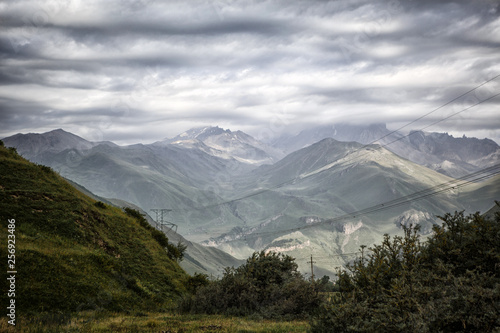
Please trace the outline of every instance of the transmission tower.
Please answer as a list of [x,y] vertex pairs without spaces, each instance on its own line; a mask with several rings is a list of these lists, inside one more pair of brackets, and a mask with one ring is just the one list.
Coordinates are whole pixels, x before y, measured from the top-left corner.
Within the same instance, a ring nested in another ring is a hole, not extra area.
[[167,229],[166,234],[169,231],[174,229],[175,232],[177,232],[177,225],[166,220],[166,217],[165,219],[167,213],[173,211],[170,209],[151,209],[151,211],[155,212],[156,216],[156,221],[155,219],[157,229],[164,231],[163,228],[168,226],[168,231]]

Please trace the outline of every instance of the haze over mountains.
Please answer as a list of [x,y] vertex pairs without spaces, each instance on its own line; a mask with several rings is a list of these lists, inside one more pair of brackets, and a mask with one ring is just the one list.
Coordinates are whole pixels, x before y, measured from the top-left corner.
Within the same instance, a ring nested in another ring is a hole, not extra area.
[[108,142],[90,142],[62,130],[39,134],[19,134],[2,140],[9,146],[16,147],[20,154],[34,162],[45,164],[99,196],[124,200],[136,205],[148,212],[154,208],[171,208],[168,219],[178,225],[178,232],[191,241],[215,246],[240,259],[245,258],[254,251],[264,249],[284,252],[296,257],[301,269],[306,272],[306,257],[314,254],[318,273],[332,274],[335,268],[350,260],[348,254],[357,251],[360,245],[371,245],[381,239],[383,233],[397,233],[401,224],[420,223],[426,233],[436,221],[436,216],[457,210],[484,211],[492,207],[494,199],[500,199],[500,178],[496,176],[478,184],[457,188],[369,214],[340,219],[334,218],[446,184],[450,184],[457,178],[500,163],[500,148],[493,140],[455,137],[440,133],[413,132],[408,135],[390,131],[382,124],[359,126],[345,125],[324,126],[301,132],[295,136],[283,137],[266,144],[240,131],[235,132],[214,127],[192,129],[173,138],[146,145],[118,146]]

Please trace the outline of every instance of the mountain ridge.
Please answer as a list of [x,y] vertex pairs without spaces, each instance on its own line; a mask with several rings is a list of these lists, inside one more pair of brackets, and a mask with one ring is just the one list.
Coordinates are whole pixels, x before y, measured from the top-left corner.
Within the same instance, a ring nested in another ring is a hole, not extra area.
[[364,144],[377,143],[400,156],[449,176],[460,177],[478,170],[482,167],[496,164],[500,162],[500,146],[492,140],[462,137],[457,139],[446,133],[429,133],[418,130],[410,131],[407,135],[397,131],[390,131],[384,123],[365,125],[354,125],[346,123],[319,126],[304,130],[294,136],[286,135],[273,141],[271,146],[290,152],[308,146],[325,138],[333,138],[340,141],[352,141]]

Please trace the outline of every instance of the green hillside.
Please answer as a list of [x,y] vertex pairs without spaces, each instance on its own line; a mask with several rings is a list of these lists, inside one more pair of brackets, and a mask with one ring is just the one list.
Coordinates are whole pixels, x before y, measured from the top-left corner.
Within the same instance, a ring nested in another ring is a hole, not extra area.
[[[7,256],[8,221],[15,218],[15,254],[16,286],[15,297],[17,313],[25,315],[31,312],[50,311],[64,311],[64,313],[83,310],[142,311],[156,311],[171,307],[185,290],[184,286],[188,276],[175,260],[175,247],[170,244],[166,247],[166,238],[139,218],[128,215],[119,209],[94,200],[78,191],[61,177],[46,166],[36,165],[19,156],[14,149],[0,145],[0,190],[1,244],[0,255],[4,263],[4,275]],[[7,293],[1,292],[0,304],[9,304]],[[2,291],[8,290],[5,278],[2,278]]]

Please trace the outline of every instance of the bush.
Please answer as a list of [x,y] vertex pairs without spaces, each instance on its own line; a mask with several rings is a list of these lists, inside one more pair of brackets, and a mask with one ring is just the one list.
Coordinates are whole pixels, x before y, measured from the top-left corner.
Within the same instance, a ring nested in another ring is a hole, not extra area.
[[153,228],[151,231],[152,237],[164,248],[169,246],[169,241],[165,234],[162,232],[158,230]]
[[149,224],[148,222],[140,212],[132,208],[124,207],[123,209],[127,215],[134,218],[138,221],[140,225],[151,232],[151,236],[155,239],[158,244],[167,250],[167,254],[170,259],[175,260],[179,262],[183,260],[184,256],[187,246],[180,241],[175,245],[169,242],[168,238],[162,231],[158,230]]
[[149,225],[142,214],[137,210],[128,207],[124,207],[123,209],[126,214],[136,219],[144,226],[144,221],[149,227]]
[[37,164],[37,165],[43,172],[48,173],[49,173],[49,174],[53,172],[53,169],[48,166],[40,164]]
[[17,149],[14,147],[8,147],[8,150],[11,155],[17,156],[18,154]]
[[256,315],[266,318],[304,318],[321,304],[322,298],[297,270],[297,265],[292,257],[274,253],[256,252],[247,260],[245,264],[237,268],[226,268],[221,279],[200,287],[192,297],[183,302],[182,310],[197,313],[234,315],[239,316]]
[[170,243],[167,246],[168,254],[170,258],[179,262],[183,260],[185,251],[186,251],[187,247],[188,246],[184,244],[179,240],[176,246]]
[[195,273],[194,276],[188,278],[186,285],[187,290],[193,294],[201,287],[203,287],[209,285],[210,281],[209,280],[208,275],[200,273]]
[[94,203],[94,207],[95,206],[98,208],[105,209],[107,208],[105,204],[103,202],[99,201],[98,201]]
[[403,237],[390,238],[386,235],[381,245],[374,246],[370,255],[361,257],[348,267],[348,271],[340,274],[338,284],[343,297],[321,308],[320,312],[311,322],[311,332],[492,332],[500,327],[500,245],[500,213],[492,220],[486,219],[477,214],[466,217],[461,212],[442,216],[443,226],[434,226],[434,233],[424,244],[420,243],[418,228],[405,228]]

